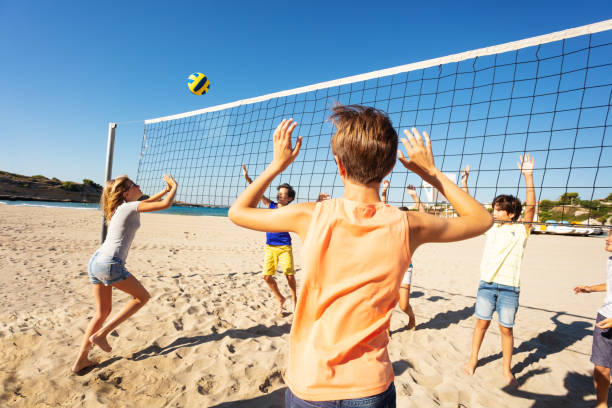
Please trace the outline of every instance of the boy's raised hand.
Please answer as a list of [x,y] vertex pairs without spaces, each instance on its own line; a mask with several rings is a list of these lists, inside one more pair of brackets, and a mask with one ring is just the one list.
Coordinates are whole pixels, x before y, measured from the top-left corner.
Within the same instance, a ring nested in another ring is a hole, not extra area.
[[415,187],[413,185],[409,184],[406,188],[406,192],[411,196],[414,197],[414,196],[418,196]]
[[402,151],[398,148],[398,159],[407,169],[413,171],[427,181],[433,177],[437,171],[434,161],[430,140],[427,132],[423,132],[423,138],[416,128],[412,128],[412,132],[406,129],[404,133],[406,137],[401,139],[402,144],[406,150],[408,158],[405,157]]
[[252,179],[249,177],[246,166],[245,164],[242,164],[242,167],[243,175],[245,179],[249,184],[252,183]]
[[273,135],[274,155],[271,165],[275,166],[277,171],[281,172],[289,166],[294,161],[298,154],[302,143],[302,136],[298,137],[295,147],[292,146],[292,132],[298,124],[291,119],[283,119],[276,129]]
[[520,161],[516,163],[518,168],[524,176],[531,176],[533,175],[534,165],[534,158],[529,155],[530,154],[520,155]]
[[318,200],[317,198],[316,202],[319,202],[327,200],[331,198],[329,194],[322,192],[320,194],[319,192]]
[[467,165],[466,166],[461,172],[461,185],[466,187],[470,172],[470,167],[471,166]]

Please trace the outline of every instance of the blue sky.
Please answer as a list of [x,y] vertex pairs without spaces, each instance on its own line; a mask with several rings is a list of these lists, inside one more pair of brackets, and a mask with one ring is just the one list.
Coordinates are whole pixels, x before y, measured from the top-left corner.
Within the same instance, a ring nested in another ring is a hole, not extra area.
[[[142,120],[211,106],[282,90],[520,39],[612,18],[612,5],[609,1],[573,2],[568,1],[512,2],[374,2],[368,1],[334,2],[313,1],[294,6],[281,1],[253,2],[196,2],[124,1],[88,2],[66,1],[0,1],[0,111],[0,170],[30,175],[38,174],[76,181],[88,178],[101,183],[103,179],[108,122],[119,122],[113,175],[136,174],[143,132]],[[211,91],[205,96],[193,96],[186,87],[187,75],[197,71],[205,73],[211,79]]]

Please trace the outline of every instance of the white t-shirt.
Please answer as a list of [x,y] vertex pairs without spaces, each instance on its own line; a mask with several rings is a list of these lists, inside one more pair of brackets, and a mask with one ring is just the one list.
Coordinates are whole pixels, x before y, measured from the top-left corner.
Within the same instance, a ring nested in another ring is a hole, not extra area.
[[126,260],[129,250],[137,230],[140,226],[140,215],[137,209],[139,201],[122,203],[114,212],[108,225],[108,229],[106,238],[100,249],[100,253],[112,257],[117,257],[124,261]]
[[612,256],[607,259],[607,271],[606,286],[607,288],[606,293],[606,297],[603,306],[597,311],[602,315],[607,318],[612,317]]
[[492,282],[504,285],[516,287],[520,287],[520,270],[528,235],[525,225],[519,223],[513,224],[503,223],[505,224],[494,224],[485,234],[487,238],[485,245],[480,269],[481,271],[481,280],[488,282]]

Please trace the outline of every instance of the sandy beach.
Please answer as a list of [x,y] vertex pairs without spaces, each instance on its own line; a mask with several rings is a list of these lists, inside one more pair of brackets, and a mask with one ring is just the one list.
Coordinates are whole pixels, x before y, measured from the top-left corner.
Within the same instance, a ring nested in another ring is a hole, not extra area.
[[[283,407],[285,362],[292,313],[280,318],[276,313],[277,304],[261,278],[265,234],[237,228],[227,218],[144,214],[126,265],[153,296],[149,303],[108,338],[114,350],[108,355],[97,349],[90,355],[100,364],[82,376],[69,372],[88,322],[94,311],[92,288],[87,276],[87,262],[99,245],[101,217],[100,211],[0,205],[0,407]],[[515,331],[514,373],[522,386],[517,390],[504,389],[499,331],[495,319],[482,345],[480,364],[473,377],[467,377],[460,369],[469,356],[474,321],[472,317],[484,237],[451,244],[433,244],[417,249],[411,302],[417,318],[417,330],[407,331],[408,318],[398,308],[391,321],[390,355],[395,369],[398,407],[583,407],[595,405],[590,358],[592,325],[606,293],[573,295],[573,285],[604,283],[606,254],[602,237],[533,236],[529,239],[523,263],[520,302]],[[299,238],[294,239],[299,294],[301,279]],[[114,290],[113,306],[116,310],[126,302],[127,296]],[[289,293],[285,278],[276,274],[282,293]]]

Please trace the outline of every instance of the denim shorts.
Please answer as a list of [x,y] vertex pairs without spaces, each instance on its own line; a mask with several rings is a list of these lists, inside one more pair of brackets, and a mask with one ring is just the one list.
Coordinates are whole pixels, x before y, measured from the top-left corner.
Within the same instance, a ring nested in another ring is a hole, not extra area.
[[91,258],[88,265],[88,274],[92,284],[103,284],[106,286],[122,281],[130,277],[131,275],[125,267],[124,261],[122,259],[115,257],[111,257],[99,253],[99,251],[96,251]]
[[477,294],[475,308],[475,316],[482,320],[491,320],[494,311],[497,310],[499,324],[510,329],[514,326],[515,316],[517,311],[520,291],[519,287],[510,286],[480,281]]
[[286,389],[285,396],[285,408],[350,408],[396,408],[396,391],[393,383],[392,382],[388,389],[382,393],[368,397],[352,399],[327,401],[309,401],[303,400],[294,395],[289,388]]

